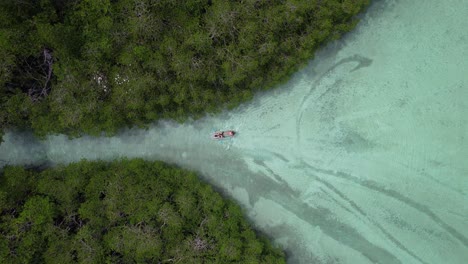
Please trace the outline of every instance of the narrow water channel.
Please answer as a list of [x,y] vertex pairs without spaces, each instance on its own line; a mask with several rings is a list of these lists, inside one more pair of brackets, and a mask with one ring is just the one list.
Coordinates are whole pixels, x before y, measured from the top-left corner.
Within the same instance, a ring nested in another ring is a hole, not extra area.
[[[468,2],[463,0],[391,1],[374,1],[355,31],[322,49],[314,60],[285,84],[273,91],[257,95],[253,101],[229,112],[182,125],[171,122],[162,122],[145,130],[131,129],[111,138],[96,138],[86,137],[70,140],[60,134],[39,142],[27,133],[8,133],[0,147],[0,164],[47,165],[64,164],[85,159],[111,160],[120,157],[142,157],[149,160],[162,160],[199,172],[203,178],[240,203],[251,222],[287,251],[289,263],[465,263],[468,259],[468,58]],[[219,142],[210,139],[210,133],[217,129],[233,129],[239,132],[235,138]]]

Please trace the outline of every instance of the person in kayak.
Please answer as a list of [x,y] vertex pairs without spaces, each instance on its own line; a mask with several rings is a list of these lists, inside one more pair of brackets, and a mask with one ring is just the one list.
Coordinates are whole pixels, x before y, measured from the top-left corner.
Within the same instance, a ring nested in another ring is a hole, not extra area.
[[217,132],[214,136],[214,137],[219,139],[224,138],[223,132]]

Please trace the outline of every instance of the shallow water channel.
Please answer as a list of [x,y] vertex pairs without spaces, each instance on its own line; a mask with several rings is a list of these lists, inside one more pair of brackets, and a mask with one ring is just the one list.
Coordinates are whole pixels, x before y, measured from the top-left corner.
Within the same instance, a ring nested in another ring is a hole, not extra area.
[[[254,225],[267,234],[288,252],[288,263],[467,263],[468,257],[468,62],[468,1],[461,0],[393,1],[376,1],[365,14],[356,30],[321,50],[311,62],[288,82],[275,90],[257,95],[253,101],[229,112],[181,125],[164,121],[146,130],[127,130],[113,138],[96,138],[86,137],[70,140],[62,135],[48,137],[45,141],[38,141],[26,133],[8,133],[0,147],[0,164],[20,164],[29,165],[69,163],[85,158],[110,160],[120,157],[142,157],[149,160],[162,160],[199,172],[202,177],[239,202]],[[210,139],[210,133],[217,129],[233,129],[239,132],[235,138],[218,142]]]

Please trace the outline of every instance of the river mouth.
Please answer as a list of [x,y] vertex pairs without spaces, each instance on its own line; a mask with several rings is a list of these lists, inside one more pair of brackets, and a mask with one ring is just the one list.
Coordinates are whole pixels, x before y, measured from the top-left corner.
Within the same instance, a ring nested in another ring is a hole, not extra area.
[[[51,136],[41,143],[28,134],[8,133],[0,148],[0,159],[6,164],[64,164],[85,158],[110,160],[121,157],[140,157],[164,161],[197,171],[203,178],[240,203],[251,221],[287,251],[290,263],[461,263],[468,259],[468,167],[465,162],[468,155],[468,103],[468,59],[467,4],[462,1],[378,1],[372,5],[355,31],[323,49],[310,64],[279,89],[256,96],[253,101],[230,112],[183,124],[163,122],[146,130],[129,129],[112,138],[96,138],[86,137],[70,140],[63,136]],[[210,133],[219,129],[234,129],[239,133],[232,139],[221,142],[210,140]]]

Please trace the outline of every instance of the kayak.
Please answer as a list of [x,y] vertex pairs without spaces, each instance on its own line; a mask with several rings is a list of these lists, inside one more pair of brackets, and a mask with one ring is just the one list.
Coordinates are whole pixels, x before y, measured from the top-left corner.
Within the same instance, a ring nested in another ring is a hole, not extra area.
[[218,140],[227,138],[232,137],[236,134],[236,132],[232,130],[229,130],[225,131],[218,131],[212,134],[212,139]]

